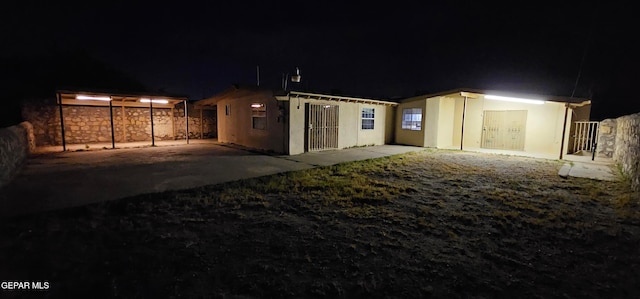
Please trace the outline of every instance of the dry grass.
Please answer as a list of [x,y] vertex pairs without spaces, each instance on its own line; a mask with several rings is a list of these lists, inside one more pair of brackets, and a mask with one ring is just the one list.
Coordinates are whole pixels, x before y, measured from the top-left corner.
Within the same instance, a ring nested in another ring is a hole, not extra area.
[[147,195],[65,211],[19,218],[3,223],[0,242],[0,279],[24,279],[37,277],[51,281],[53,296],[105,294],[109,296],[142,297],[329,297],[333,298],[374,297],[399,298],[446,297],[638,297],[640,270],[640,209],[639,196],[624,182],[599,182],[583,179],[563,179],[557,176],[560,162],[513,157],[442,151],[425,151],[417,153],[282,174],[188,190]]

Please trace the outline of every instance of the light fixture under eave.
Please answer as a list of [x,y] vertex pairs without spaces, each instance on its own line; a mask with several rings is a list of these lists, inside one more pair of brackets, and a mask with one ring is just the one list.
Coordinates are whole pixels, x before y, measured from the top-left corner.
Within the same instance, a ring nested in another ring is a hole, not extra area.
[[154,99],[143,98],[139,100],[141,101],[139,102],[145,103],[149,103],[149,102],[153,103],[164,104],[168,104],[169,102],[168,100]]
[[296,68],[296,74],[291,76],[291,81],[294,82],[299,82],[301,81],[301,77],[299,68],[297,66]]
[[251,107],[254,108],[259,108],[264,107],[264,104],[258,103],[255,103],[251,104]]
[[504,101],[512,102],[525,103],[532,104],[541,105],[545,103],[545,101],[532,99],[518,98],[514,97],[510,97],[491,95],[485,95],[484,98],[486,99]]
[[96,96],[80,95],[76,95],[75,99],[78,100],[88,100],[107,101],[111,101],[111,97],[103,96]]

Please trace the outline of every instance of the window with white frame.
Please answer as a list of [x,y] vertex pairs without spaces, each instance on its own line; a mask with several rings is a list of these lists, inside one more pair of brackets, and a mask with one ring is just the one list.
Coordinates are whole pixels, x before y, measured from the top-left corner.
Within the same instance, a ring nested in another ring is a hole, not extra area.
[[266,130],[266,106],[262,103],[253,103],[252,105],[251,103],[252,115],[252,128],[255,129],[262,130]]
[[404,108],[402,115],[402,129],[413,130],[417,131],[421,130],[422,113],[422,108]]
[[373,130],[374,128],[375,111],[374,108],[362,108],[361,121],[361,129],[364,130]]

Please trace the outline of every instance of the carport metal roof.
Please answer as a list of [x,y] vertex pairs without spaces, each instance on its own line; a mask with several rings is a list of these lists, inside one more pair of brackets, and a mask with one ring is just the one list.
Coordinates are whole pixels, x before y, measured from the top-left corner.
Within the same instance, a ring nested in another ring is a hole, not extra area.
[[158,108],[171,108],[180,103],[187,101],[187,97],[181,96],[173,96],[157,94],[123,94],[87,91],[77,91],[61,90],[57,92],[57,93],[62,105],[102,106],[108,106],[141,107],[145,108],[151,106]]

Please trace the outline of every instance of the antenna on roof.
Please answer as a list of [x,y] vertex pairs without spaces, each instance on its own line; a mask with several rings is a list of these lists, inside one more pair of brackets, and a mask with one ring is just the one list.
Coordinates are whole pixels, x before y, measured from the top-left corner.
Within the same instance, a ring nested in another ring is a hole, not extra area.
[[260,86],[260,74],[259,65],[257,65],[256,68],[257,82],[257,86]]

